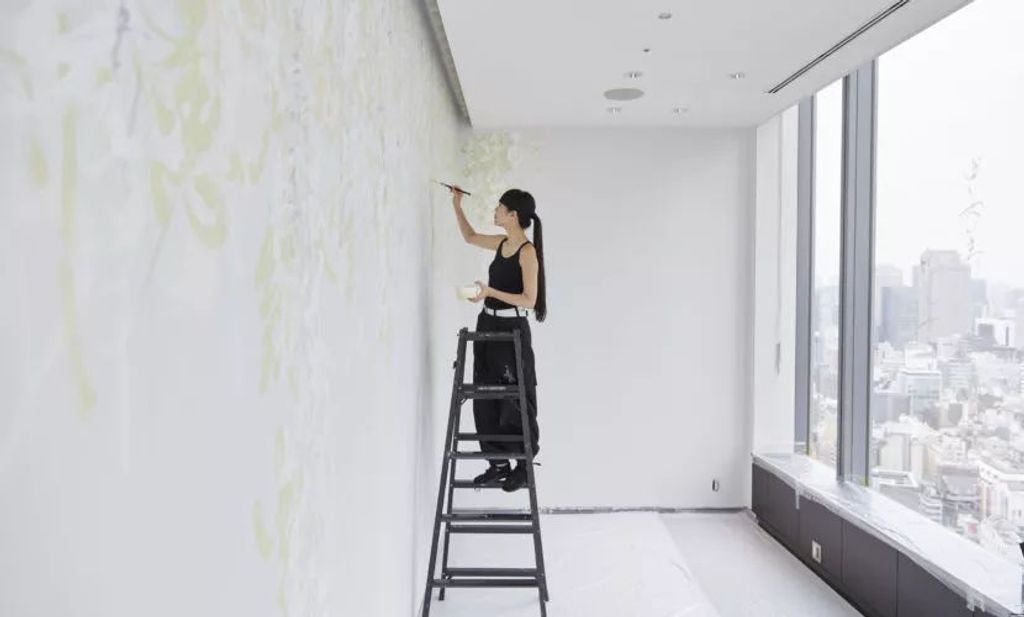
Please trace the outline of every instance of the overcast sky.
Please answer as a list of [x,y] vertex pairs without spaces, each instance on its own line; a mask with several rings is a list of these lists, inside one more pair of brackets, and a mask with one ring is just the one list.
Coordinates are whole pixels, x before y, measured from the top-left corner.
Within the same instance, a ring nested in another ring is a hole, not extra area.
[[[997,283],[1024,288],[1024,35],[1024,0],[978,0],[881,57],[879,61],[877,210],[876,261],[903,267],[908,285],[910,269],[925,249],[956,249],[966,258],[971,229],[977,254],[971,261],[973,275]],[[838,84],[821,92],[818,99],[816,260],[818,275],[827,280],[838,274],[838,258],[841,116],[841,90]],[[972,203],[968,180],[974,159],[979,161],[975,186],[978,218],[960,215]]]

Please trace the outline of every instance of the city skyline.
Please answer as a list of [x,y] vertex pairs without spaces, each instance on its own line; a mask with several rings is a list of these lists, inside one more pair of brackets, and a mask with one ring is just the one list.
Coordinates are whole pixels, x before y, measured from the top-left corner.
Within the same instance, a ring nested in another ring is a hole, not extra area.
[[[880,57],[878,65],[875,264],[892,264],[909,276],[921,253],[927,250],[957,250],[971,267],[973,277],[1012,288],[1024,288],[1024,251],[1021,243],[1024,227],[1024,195],[1017,178],[1024,165],[1024,114],[1024,62],[1024,39],[1017,34],[1024,21],[1024,3],[1013,0],[987,0],[973,3]],[[816,96],[815,270],[826,281],[839,271],[839,251],[842,151],[842,80],[822,89]]]
[[[1009,561],[1024,564],[1020,546],[1024,533],[1024,307],[1024,194],[1017,177],[1024,166],[1024,114],[1024,40],[1016,34],[1024,23],[1024,4],[1018,0],[987,0],[973,3],[882,56],[878,61],[875,229],[873,282],[869,476],[872,488]],[[815,165],[814,280],[810,434],[810,455],[835,466],[840,346],[838,308],[842,171],[842,84],[837,81],[816,95]]]

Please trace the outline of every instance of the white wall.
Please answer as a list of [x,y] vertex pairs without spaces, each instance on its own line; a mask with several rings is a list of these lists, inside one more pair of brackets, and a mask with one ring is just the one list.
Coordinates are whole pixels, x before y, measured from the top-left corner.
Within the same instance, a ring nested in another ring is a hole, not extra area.
[[453,175],[461,128],[418,0],[332,2],[169,1],[0,3],[0,502],[0,615],[409,615],[421,598],[414,491],[434,460],[430,374],[430,200],[444,197],[428,179]]
[[756,212],[754,326],[753,341],[754,391],[751,427],[753,450],[759,452],[792,452],[794,444],[796,264],[798,108],[794,107],[762,124],[757,131]]
[[[749,459],[750,352],[753,259],[754,133],[750,130],[536,129],[491,144],[491,150],[513,152],[491,156],[500,172],[482,174],[487,191],[468,205],[481,222],[485,221],[502,187],[517,186],[533,192],[544,223],[550,311],[548,321],[533,325],[538,368],[541,439],[539,494],[542,505],[554,507],[741,507],[747,500],[745,481]],[[455,332],[462,325],[472,326],[477,307],[456,300],[451,286],[485,276],[491,255],[462,245],[448,205],[436,213],[437,313],[435,336],[438,343],[435,384],[449,384]],[[447,406],[447,392],[437,392],[436,406]],[[721,481],[720,492],[712,492],[712,478]],[[478,188],[468,177],[466,187]]]

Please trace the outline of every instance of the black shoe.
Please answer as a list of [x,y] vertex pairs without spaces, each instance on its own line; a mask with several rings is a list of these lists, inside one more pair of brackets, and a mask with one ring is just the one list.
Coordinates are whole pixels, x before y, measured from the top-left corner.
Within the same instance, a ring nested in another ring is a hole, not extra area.
[[502,464],[497,464],[491,463],[485,472],[477,476],[473,480],[473,484],[486,484],[506,479],[512,472],[510,465],[506,462]]
[[513,492],[518,490],[527,485],[528,481],[526,466],[529,463],[521,462],[516,465],[514,470],[510,473],[504,481],[501,489],[506,492]]

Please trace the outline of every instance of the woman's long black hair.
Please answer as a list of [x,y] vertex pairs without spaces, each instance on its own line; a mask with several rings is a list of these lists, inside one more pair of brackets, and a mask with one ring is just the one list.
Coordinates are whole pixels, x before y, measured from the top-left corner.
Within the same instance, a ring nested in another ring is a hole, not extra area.
[[539,264],[538,281],[538,292],[534,309],[536,319],[540,322],[544,321],[547,313],[546,300],[546,288],[545,265],[543,249],[543,238],[542,223],[536,212],[536,206],[534,198],[530,193],[517,189],[510,189],[503,194],[499,202],[511,211],[515,211],[520,225],[526,231],[534,222],[536,226],[533,233],[533,241],[537,254]]

